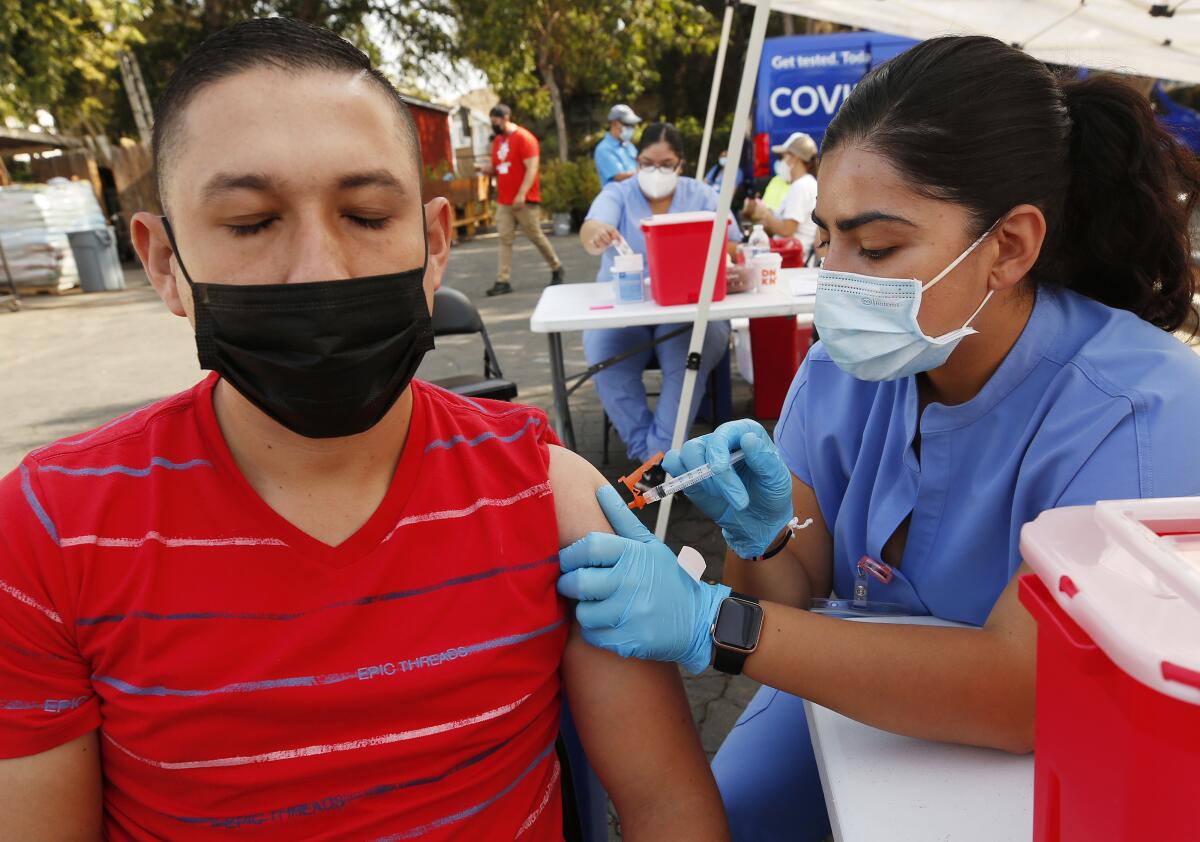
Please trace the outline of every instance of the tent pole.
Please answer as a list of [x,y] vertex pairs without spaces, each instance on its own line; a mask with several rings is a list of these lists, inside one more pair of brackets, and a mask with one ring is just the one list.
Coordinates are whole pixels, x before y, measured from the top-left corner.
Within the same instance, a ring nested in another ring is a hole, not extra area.
[[[718,197],[715,219],[702,281],[696,318],[690,342],[688,359],[672,441],[672,448],[681,447],[688,432],[688,417],[699,369],[699,360],[704,341],[719,262],[725,260],[726,229],[723,223],[729,216],[737,179],[723,178]],[[735,111],[732,131],[727,152],[729,161],[740,161],[771,5],[770,0],[759,0],[755,10]],[[667,497],[660,505],[655,533],[660,540],[664,538],[670,514],[672,497]]]
[[696,180],[703,180],[714,123],[719,91],[722,79],[733,14],[737,0],[726,0],[722,28],[719,42],[715,68],[697,166]]

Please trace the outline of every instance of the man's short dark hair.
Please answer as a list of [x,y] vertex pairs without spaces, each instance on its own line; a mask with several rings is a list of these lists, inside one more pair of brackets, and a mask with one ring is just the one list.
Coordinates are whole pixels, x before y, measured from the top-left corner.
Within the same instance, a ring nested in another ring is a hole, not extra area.
[[495,117],[500,117],[507,120],[511,117],[512,111],[508,105],[500,103],[491,108],[488,116]]
[[415,122],[401,95],[383,74],[371,66],[368,56],[349,42],[327,29],[289,18],[274,17],[245,21],[215,33],[190,52],[175,69],[157,103],[153,133],[153,151],[157,185],[162,199],[168,153],[175,139],[184,109],[203,88],[239,73],[263,67],[294,73],[313,70],[361,73],[373,79],[395,104],[402,132],[411,145],[419,173],[421,169],[420,147]]

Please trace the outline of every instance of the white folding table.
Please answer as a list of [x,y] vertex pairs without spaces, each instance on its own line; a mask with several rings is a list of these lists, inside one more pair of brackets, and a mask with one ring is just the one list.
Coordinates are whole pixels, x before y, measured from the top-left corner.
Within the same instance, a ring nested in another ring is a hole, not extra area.
[[[839,842],[929,842],[1028,842],[1033,832],[1033,755],[1016,756],[997,750],[919,740],[890,733],[863,724],[806,701],[805,707],[834,838]],[[900,617],[865,621],[954,626],[958,624],[927,617]]]
[[[577,374],[566,375],[562,347],[561,333],[582,330],[665,324],[681,324],[680,331],[690,331],[698,309],[697,304],[661,306],[652,301],[635,304],[612,304],[607,283],[577,283],[545,287],[531,318],[530,325],[532,332],[548,334],[556,429],[563,444],[574,451],[576,445],[570,413],[569,396],[595,373],[631,355],[645,350],[645,346],[628,349],[621,354],[600,362]],[[710,305],[709,320],[768,317],[793,315],[810,324],[815,298],[816,269],[784,269],[779,283],[774,289],[730,295]],[[593,309],[607,304],[613,305],[603,309]]]

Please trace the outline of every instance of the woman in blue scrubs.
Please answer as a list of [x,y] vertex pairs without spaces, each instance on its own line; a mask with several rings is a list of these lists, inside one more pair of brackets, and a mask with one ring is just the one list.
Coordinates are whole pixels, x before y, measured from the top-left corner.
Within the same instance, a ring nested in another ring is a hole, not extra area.
[[[1196,327],[1187,222],[1200,197],[1197,163],[1158,126],[1146,99],[1115,79],[1059,80],[1035,58],[991,38],[956,37],[927,40],[871,72],[847,100],[825,134],[816,220],[829,253],[819,279],[815,318],[821,337],[794,380],[772,442],[755,421],[734,421],[668,455],[666,467],[674,475],[708,461],[717,473],[688,496],[720,524],[729,546],[724,585],[696,583],[668,563],[673,554],[629,518],[610,488],[597,494],[619,536],[594,534],[561,553],[560,592],[580,600],[576,613],[587,640],[623,655],[675,661],[698,673],[715,654],[710,628],[731,610],[730,589],[759,599],[763,621],[753,654],[732,655],[717,646],[717,667],[745,673],[763,684],[713,762],[735,840],[819,840],[829,830],[801,700],[805,698],[882,729],[920,738],[1027,752],[1033,747],[1036,628],[1017,600],[1020,528],[1044,510],[1110,499],[1200,495],[1200,357],[1171,333]],[[854,623],[804,610],[832,592],[964,623],[968,629]],[[793,534],[785,525],[794,515],[814,523]],[[729,468],[730,450],[743,450],[746,461]]]
[[[690,337],[688,330],[665,340],[661,339],[684,325],[668,324],[584,331],[583,339],[585,356],[590,366],[656,340],[660,343],[594,374],[596,389],[606,412],[626,446],[629,457],[639,462],[670,448],[683,382]],[[710,186],[680,174],[683,163],[683,138],[672,124],[657,123],[646,126],[639,141],[636,178],[608,184],[594,201],[580,232],[580,240],[590,254],[602,256],[597,281],[610,281],[615,239],[622,238],[634,252],[646,255],[645,242],[639,223],[653,214],[716,210],[717,196]],[[688,420],[694,419],[711,371],[727,351],[730,326],[725,320],[709,323],[701,355],[701,366]],[[653,413],[649,407],[642,374],[653,355],[662,370],[663,384]],[[736,225],[729,226],[729,240],[740,243],[741,235]]]

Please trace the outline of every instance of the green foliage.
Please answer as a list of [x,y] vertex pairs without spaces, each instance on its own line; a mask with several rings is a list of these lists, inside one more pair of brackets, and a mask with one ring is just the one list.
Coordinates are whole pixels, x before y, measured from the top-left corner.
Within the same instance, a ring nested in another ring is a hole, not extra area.
[[[381,59],[380,51],[367,32],[366,19],[372,15],[386,35],[405,48],[397,55],[393,69],[401,75],[428,70],[429,63],[425,56],[443,54],[452,50],[452,23],[445,0],[265,0],[155,0],[155,9],[140,28],[145,43],[136,49],[150,98],[156,100],[180,59],[204,39],[218,31],[241,21],[271,15],[289,17],[327,27],[364,50],[377,65]],[[111,133],[132,132],[132,119],[122,101],[117,107]]]
[[[702,141],[704,125],[703,117],[684,115],[674,122],[684,139],[685,174],[694,174],[694,168],[698,158]],[[727,148],[732,127],[733,114],[727,113],[723,116],[719,116],[714,127],[709,149],[706,169],[716,162],[719,150]]]
[[[202,39],[240,20],[278,14],[326,26],[359,46],[378,63],[382,52],[369,33],[380,33],[400,51],[389,51],[389,67],[400,83],[452,77],[457,61],[465,58],[487,73],[494,89],[517,110],[519,120],[537,123],[553,114],[562,131],[545,133],[545,153],[589,152],[595,141],[582,135],[600,128],[591,113],[615,101],[635,102],[642,98],[658,103],[673,116],[680,112],[670,97],[707,87],[722,0],[507,0],[502,4],[489,0],[0,0],[0,116],[15,116],[32,123],[36,108],[48,109],[63,130],[115,136],[137,134],[117,64],[119,52],[129,50],[138,59],[151,101],[156,100],[179,60]],[[568,126],[580,137],[570,138]]]
[[136,27],[148,12],[149,0],[0,0],[0,117],[14,117],[32,124],[37,109],[45,109],[54,115],[61,129],[71,130],[103,123],[119,83],[118,54],[142,39]]
[[392,68],[401,75],[436,75],[438,64],[429,58],[454,53],[454,18],[447,0],[0,0],[0,117],[13,116],[32,123],[35,109],[47,109],[65,131],[133,135],[136,129],[121,82],[117,57],[122,50],[131,50],[138,59],[150,99],[156,100],[178,62],[204,38],[239,21],[273,15],[290,17],[325,26],[363,49],[377,64],[381,57],[365,26],[371,16],[394,42],[403,46]]
[[[633,101],[661,80],[656,60],[667,49],[682,54],[711,52],[715,49],[718,30],[716,19],[700,5],[686,0],[508,0],[501,15],[494,0],[452,0],[458,20],[458,53],[484,71],[501,97],[526,118],[545,119],[557,106],[560,120],[563,100],[572,95],[589,94],[601,101]],[[569,142],[564,124],[558,133],[559,151],[564,155]]]
[[593,162],[590,158],[581,158],[570,161],[550,160],[543,162],[540,174],[540,189],[543,208],[552,213],[586,212],[600,190],[600,181]]

